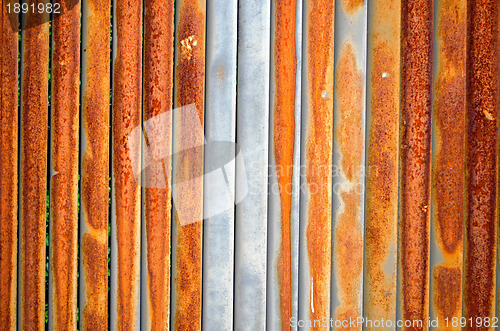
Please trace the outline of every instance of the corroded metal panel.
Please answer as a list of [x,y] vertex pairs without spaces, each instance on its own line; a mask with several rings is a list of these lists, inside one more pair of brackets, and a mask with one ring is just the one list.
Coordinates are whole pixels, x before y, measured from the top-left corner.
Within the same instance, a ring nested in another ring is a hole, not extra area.
[[491,0],[468,1],[467,14],[467,58],[466,131],[467,135],[465,148],[466,162],[465,242],[463,304],[463,316],[473,321],[466,324],[466,330],[479,330],[493,329],[492,324],[484,325],[485,319],[495,316],[496,254],[498,215],[497,204],[498,186],[498,157],[499,79],[499,26],[500,2]]
[[[45,325],[45,284],[47,188],[46,176],[47,172],[48,80],[49,46],[49,26],[47,13],[40,14],[29,11],[23,18],[22,25],[31,27],[22,31],[22,43],[21,112],[20,191],[19,262],[19,288],[18,313],[19,329],[43,329]],[[34,0],[28,1],[28,5],[40,3]],[[49,1],[41,1],[43,5]]]
[[[171,122],[173,71],[174,0],[145,0],[144,32],[143,123],[160,115],[169,117],[169,121],[160,121],[161,125],[148,126],[148,130],[145,134],[147,139],[145,149],[155,150],[160,143],[168,155],[157,163],[158,168],[153,170],[149,178],[143,178],[143,186],[142,261],[141,271],[142,275],[141,288],[141,327],[148,330],[168,330],[170,315],[170,239],[171,217],[171,148],[172,131]],[[153,177],[157,174],[166,181],[165,187],[156,183]]]
[[110,294],[111,312],[111,330],[140,330],[140,283],[141,205],[141,190],[135,178],[132,165],[141,163],[141,149],[132,149],[130,135],[135,128],[141,125],[142,57],[142,1],[126,1],[116,0],[113,4],[113,97],[112,134],[113,140],[111,210],[112,214],[111,243],[111,290]]
[[[430,318],[442,320],[439,330],[461,330],[460,324],[452,324],[453,318],[458,319],[462,316],[462,266],[463,256],[462,252],[465,185],[465,136],[466,48],[467,2],[463,0],[436,0],[434,54],[434,66],[433,109],[432,178],[431,239]],[[446,317],[450,323],[445,323]]]
[[333,1],[310,0],[304,1],[303,54],[302,135],[301,146],[302,150],[301,171],[301,201],[300,252],[301,263],[299,273],[299,319],[307,321],[307,329],[320,330],[329,328],[314,322],[330,315],[331,257],[332,203],[332,158],[333,142],[334,44],[334,32],[335,6]]
[[432,74],[433,7],[433,0],[402,0],[402,32],[401,63],[402,67],[401,90],[400,166],[399,255],[399,280],[400,296],[398,319],[411,321],[411,326],[403,328],[410,330],[427,329],[429,293],[430,203],[431,124]]
[[[17,31],[11,27],[7,13],[6,0],[3,0],[0,5],[1,15],[0,25],[1,29],[0,60],[0,72],[1,78],[0,87],[0,212],[0,325],[2,330],[16,330],[17,322],[16,314],[17,294],[17,226],[18,170],[18,39],[19,35]],[[14,25],[18,25],[18,18],[14,17]]]
[[[368,19],[367,86],[367,116],[366,120],[367,136],[366,156],[365,231],[365,257],[364,274],[363,315],[370,320],[396,320],[397,240],[398,192],[398,179],[400,87],[400,62],[401,0],[375,0],[368,5]],[[365,325],[368,330],[379,329],[373,326]],[[395,326],[387,326],[386,330],[395,330]]]
[[[335,66],[333,164],[332,172],[333,193],[332,290],[330,314],[334,321],[346,321],[355,320],[362,315],[364,211],[365,139],[366,104],[366,54],[367,22],[367,5],[365,1],[355,1],[337,0],[336,5],[335,28]],[[361,330],[361,324],[356,324],[352,329]]]

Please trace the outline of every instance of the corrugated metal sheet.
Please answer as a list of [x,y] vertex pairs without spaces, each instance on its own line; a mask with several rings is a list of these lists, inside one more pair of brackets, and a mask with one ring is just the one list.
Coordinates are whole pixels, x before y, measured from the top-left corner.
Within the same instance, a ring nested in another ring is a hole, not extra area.
[[497,0],[268,0],[264,1],[180,0],[66,0],[62,1],[32,0],[23,5],[14,0],[3,0],[0,39],[0,149],[0,330],[108,330],[273,330],[388,329],[492,329],[498,324],[497,261],[499,158],[500,5]]

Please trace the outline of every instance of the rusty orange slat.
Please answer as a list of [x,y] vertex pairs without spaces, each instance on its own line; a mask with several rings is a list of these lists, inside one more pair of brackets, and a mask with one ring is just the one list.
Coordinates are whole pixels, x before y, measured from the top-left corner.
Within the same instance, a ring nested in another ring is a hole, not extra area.
[[467,134],[466,143],[466,200],[465,243],[463,303],[463,314],[467,319],[472,318],[472,322],[467,323],[466,329],[480,330],[493,328],[476,324],[476,318],[495,317],[496,249],[498,218],[497,210],[498,178],[498,153],[499,81],[499,28],[500,2],[493,0],[480,0],[476,1],[468,1],[467,14],[467,61],[466,130]]
[[401,21],[402,27],[402,42],[401,53],[402,59],[400,145],[400,221],[399,263],[401,299],[399,319],[412,321],[412,326],[404,329],[413,330],[427,328],[428,310],[430,222],[430,182],[431,136],[432,54],[433,19],[433,0],[403,0]]
[[[76,329],[77,307],[77,272],[78,218],[78,170],[79,136],[79,105],[80,71],[80,3],[78,2],[71,10],[54,17],[52,30],[52,91],[51,96],[52,104],[51,133],[52,145],[50,168],[50,238],[49,247],[50,251],[49,284],[49,329],[54,330],[63,330]],[[62,7],[68,5],[70,0],[60,2]]]
[[132,167],[133,163],[132,157],[140,161],[140,148],[134,155],[130,155],[131,147],[128,135],[137,127],[141,125],[142,59],[142,0],[127,1],[115,0],[114,5],[113,48],[114,52],[113,67],[113,133],[112,219],[111,274],[112,278],[111,287],[111,328],[119,330],[138,330],[140,326],[140,262],[141,218],[140,211],[141,191],[135,179]]
[[[188,188],[183,188],[181,184],[173,191],[175,208],[173,224],[173,243],[172,248],[175,252],[172,263],[173,268],[172,301],[172,329],[179,330],[201,330],[202,260],[203,198],[203,177],[198,177],[191,182]],[[192,104],[196,106],[197,116],[203,129],[204,123],[204,100],[206,4],[205,0],[182,0],[176,3],[176,21],[175,98],[174,104],[176,108]],[[180,157],[174,161],[174,185],[188,174],[201,174],[203,167],[203,156],[202,149],[185,157]],[[174,120],[175,132],[174,144],[181,147],[191,143],[203,144],[203,133],[194,130],[189,119],[179,114]],[[185,217],[189,218],[181,221],[179,211],[186,211]]]
[[366,191],[365,238],[364,315],[371,320],[396,320],[397,238],[398,196],[398,180],[400,85],[400,62],[401,0],[375,0],[368,7],[368,47],[367,130]]
[[[160,171],[166,182],[166,188],[148,187],[147,182],[143,192],[144,202],[143,206],[145,239],[143,250],[145,255],[143,292],[143,297],[146,301],[142,303],[145,316],[141,316],[142,326],[147,329],[154,330],[165,330],[169,329],[170,307],[170,237],[171,215],[171,157],[165,157],[162,162]],[[171,125],[173,70],[174,0],[145,0],[144,35],[144,76],[143,80],[144,98],[144,121],[159,115],[170,117],[170,121],[163,121],[166,125]],[[155,132],[147,132],[146,136],[150,135],[160,138],[160,142],[165,144],[167,155],[171,154],[172,127],[159,126],[151,129]],[[148,140],[150,146],[158,141],[152,142]]]
[[[0,172],[0,285],[0,330],[15,330],[17,325],[16,314],[17,292],[17,219],[18,163],[18,32],[13,30],[10,24],[5,0],[0,5],[1,14],[0,71],[1,78],[0,85]],[[14,20],[14,24],[18,23],[17,16]]]
[[[451,320],[462,316],[462,252],[464,209],[465,151],[465,130],[466,36],[467,14],[465,0],[436,0],[435,57],[436,61],[435,65],[433,113],[432,191],[431,238],[431,277],[430,318],[441,320],[439,330],[460,330],[459,324],[454,327]],[[447,326],[445,318],[450,321]]]
[[[270,195],[269,209],[271,213],[273,198],[279,204],[277,218],[270,218],[268,226],[270,237],[279,243],[279,249],[272,259],[270,275],[268,279],[272,282],[267,291],[272,296],[267,299],[278,306],[268,310],[267,322],[268,328],[285,330],[289,328],[292,311],[292,204],[292,179],[294,164],[295,138],[295,114],[297,61],[295,36],[296,28],[297,0],[279,0],[274,2],[273,19],[274,24],[273,53],[273,83],[272,105],[273,109],[272,120],[272,152],[274,156],[271,162],[276,170],[277,195]],[[272,254],[276,249],[270,249],[267,254]]]
[[[29,12],[23,18],[23,25],[30,28],[23,29],[21,97],[21,158],[20,207],[19,288],[19,328],[24,329],[43,329],[45,325],[45,275],[46,253],[46,205],[47,183],[46,178],[47,166],[48,84],[49,42],[49,21],[47,13],[41,14]],[[28,4],[47,3],[49,1],[40,1],[32,0]]]
[[[333,107],[334,63],[334,25],[335,7],[333,1],[319,0],[311,0],[304,3],[305,15],[304,30],[306,31],[304,51],[304,84],[306,84],[303,102],[303,129],[305,158],[302,162],[305,166],[306,171],[304,181],[308,192],[303,192],[301,204],[304,221],[301,225],[301,259],[308,262],[302,265],[299,277],[299,297],[304,298],[299,301],[299,319],[310,320],[319,320],[330,315],[331,257],[332,205],[332,183]],[[325,329],[314,325],[310,329],[316,330]]]
[[80,291],[79,307],[80,319],[79,325],[81,330],[108,330],[108,244],[109,184],[109,128],[110,118],[109,114],[110,66],[110,41],[110,28],[111,0],[82,0],[82,41],[81,45],[82,59],[82,88],[81,159],[81,195],[80,218]]

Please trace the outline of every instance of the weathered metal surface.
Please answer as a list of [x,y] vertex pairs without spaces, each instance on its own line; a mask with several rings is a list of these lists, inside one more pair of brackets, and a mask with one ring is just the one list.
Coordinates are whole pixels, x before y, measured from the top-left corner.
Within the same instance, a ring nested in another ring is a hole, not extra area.
[[[48,88],[49,38],[49,32],[48,13],[41,14],[30,12],[23,17],[23,25],[33,26],[28,29],[23,29],[21,95],[21,148],[20,155],[21,159],[20,176],[20,220],[19,233],[20,237],[19,258],[19,299],[18,320],[20,329],[43,329],[45,325],[45,275],[46,253],[46,222],[47,184],[46,180],[47,166]],[[28,1],[28,5],[39,1]],[[44,4],[49,1],[40,1]]]
[[237,182],[236,187],[237,192],[244,189],[238,185],[240,177],[246,176],[248,187],[248,195],[236,206],[235,245],[235,271],[234,328],[238,330],[266,330],[266,264],[267,242],[267,211],[269,114],[270,42],[270,16],[271,4],[269,0],[249,0],[239,2],[238,19],[238,47],[237,116],[237,142],[243,154],[246,172],[236,171]]
[[[51,128],[50,191],[50,238],[49,247],[50,251],[49,282],[49,329],[54,330],[68,330],[77,328],[77,295],[78,193],[79,117],[80,63],[80,2],[69,11],[54,18],[52,29],[52,90],[51,97],[52,101]],[[65,5],[71,0],[61,1],[61,5]]]
[[433,156],[432,177],[431,239],[430,318],[442,320],[440,330],[461,330],[460,324],[449,323],[446,328],[445,317],[450,321],[462,317],[462,252],[464,205],[465,160],[464,156],[465,140],[466,42],[467,13],[465,0],[436,0],[436,21],[434,47],[434,66],[433,135],[432,158]]
[[[148,184],[150,178],[146,178],[146,185],[143,185],[143,234],[142,293],[142,304],[141,327],[148,330],[168,330],[170,315],[170,238],[171,216],[171,157],[166,157],[157,165],[161,165],[161,178],[166,180],[166,188],[154,187],[154,181]],[[150,131],[146,132],[148,146],[143,147],[154,150],[154,144],[165,143],[162,147],[167,149],[167,154],[171,155],[171,144],[172,134],[171,121],[173,73],[174,0],[145,0],[144,27],[144,71],[143,86],[144,122],[161,114],[170,118],[159,126],[149,127]]]
[[[190,153],[180,154],[174,158],[174,188],[172,192],[175,204],[172,235],[173,254],[172,259],[172,329],[179,330],[201,330],[202,286],[203,188],[203,150],[199,148]],[[205,58],[205,39],[206,5],[205,0],[190,1],[184,0],[176,2],[176,19],[175,88],[175,99],[174,103],[176,108],[195,104],[195,121],[199,119],[199,123],[193,123],[190,117],[182,111],[174,113],[174,151],[180,150],[185,146],[201,146],[204,141],[203,133],[193,128],[199,124],[203,129],[204,121]],[[190,185],[182,185],[184,180],[195,174],[198,176],[190,181]]]
[[466,143],[466,203],[464,277],[463,300],[463,314],[467,319],[472,318],[472,322],[467,324],[466,329],[493,329],[491,323],[488,328],[484,323],[476,323],[495,316],[496,250],[498,218],[497,201],[498,187],[498,152],[499,78],[499,26],[500,2],[490,0],[468,1],[467,14],[468,27],[467,34],[467,61],[466,130],[467,134]]
[[[366,96],[366,49],[367,27],[367,6],[365,1],[344,1],[337,1],[335,21],[335,49],[334,134],[333,143],[334,147],[332,177],[333,175],[333,212],[332,275],[331,317],[336,321],[355,320],[362,315],[363,269],[364,205],[365,146]],[[361,324],[357,324],[353,329],[361,330]]]
[[[235,142],[236,136],[236,68],[237,42],[237,0],[216,0],[207,3],[206,85],[206,93],[205,136],[208,142],[216,141]],[[229,208],[223,212],[205,219],[203,231],[203,277],[202,324],[204,329],[211,330],[233,330],[234,242],[234,205],[231,201]],[[236,150],[232,148],[216,154],[205,152],[205,169],[212,168],[220,163],[220,158],[234,161]],[[208,198],[218,194],[222,183],[213,183],[205,178],[204,185],[204,207],[206,212],[209,203]],[[235,192],[235,167],[233,163],[224,165],[228,182],[227,187],[231,192]]]
[[110,96],[110,62],[105,60],[110,57],[110,30],[111,0],[83,0],[82,5],[82,40],[81,44],[82,60],[82,71],[81,84],[82,88],[81,159],[81,195],[80,218],[80,270],[79,327],[83,330],[108,330],[108,243],[109,185],[109,132],[110,114],[109,110]]
[[302,157],[301,176],[303,175],[301,186],[301,217],[302,221],[300,231],[300,258],[303,262],[299,271],[299,319],[306,321],[306,328],[316,330],[329,328],[316,322],[330,315],[331,257],[332,199],[333,102],[334,70],[334,25],[335,7],[333,1],[311,0],[304,2],[304,25],[303,74]]
[[[3,0],[0,5],[1,14],[0,49],[0,143],[0,249],[0,328],[4,330],[16,330],[17,322],[16,316],[17,292],[17,211],[18,181],[18,36],[18,32],[13,29],[10,24],[6,6],[6,0]],[[14,26],[18,24],[17,18],[15,18]]]
[[[399,123],[400,91],[400,60],[401,2],[397,0],[375,0],[368,5],[368,41],[367,64],[367,142],[365,211],[365,257],[364,272],[363,315],[368,319],[374,321],[388,320],[396,321],[397,240],[398,190]],[[364,325],[369,330],[379,329],[373,326]],[[395,326],[385,328],[394,331]]]
[[430,196],[431,125],[432,66],[433,0],[403,0],[402,5],[402,13],[401,17],[402,31],[401,63],[402,67],[401,89],[400,184],[399,249],[400,297],[398,319],[411,321],[412,326],[403,328],[408,330],[427,329],[429,293]]
[[300,120],[295,117],[297,61],[296,30],[297,0],[280,0],[273,2],[272,13],[272,50],[271,97],[270,138],[269,170],[270,174],[268,224],[268,265],[267,276],[268,280],[267,295],[267,328],[274,330],[286,330],[290,328],[290,322],[292,315],[293,288],[292,261],[292,204],[294,161],[296,145],[295,122]]
[[112,120],[113,132],[112,183],[112,207],[111,274],[111,313],[111,329],[116,330],[140,330],[140,289],[141,227],[141,190],[134,176],[132,165],[141,162],[141,149],[132,150],[131,142],[129,136],[135,128],[141,125],[142,57],[142,0],[134,1],[126,1],[116,0],[113,4],[113,116]]

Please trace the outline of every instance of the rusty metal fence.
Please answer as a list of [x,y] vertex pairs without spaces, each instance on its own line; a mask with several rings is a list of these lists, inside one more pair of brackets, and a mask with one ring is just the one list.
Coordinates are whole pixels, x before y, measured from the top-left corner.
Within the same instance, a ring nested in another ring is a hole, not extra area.
[[500,2],[496,0],[18,0],[2,0],[0,43],[0,330],[334,330],[426,330],[490,330],[499,327],[500,296],[496,283],[499,204]]

